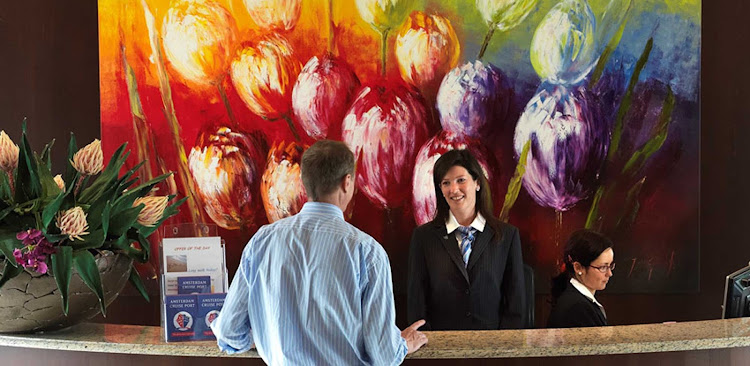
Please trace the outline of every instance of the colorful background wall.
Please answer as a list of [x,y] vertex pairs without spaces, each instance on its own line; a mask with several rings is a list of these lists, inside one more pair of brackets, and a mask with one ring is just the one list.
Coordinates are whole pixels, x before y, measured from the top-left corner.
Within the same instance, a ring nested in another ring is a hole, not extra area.
[[[746,52],[733,46],[748,34],[739,23],[744,4],[740,2],[724,1],[705,5],[703,9],[704,28],[702,61],[703,71],[701,110],[703,120],[712,122],[700,126],[701,188],[699,225],[702,250],[700,254],[701,267],[691,269],[699,275],[701,284],[699,292],[671,295],[602,293],[610,314],[618,314],[619,323],[710,318],[718,316],[723,276],[744,264],[749,253],[741,241],[744,236],[741,230],[747,199],[743,193],[747,180],[746,170],[740,168],[747,160],[748,153],[741,137],[746,135],[746,115],[741,107],[744,93],[742,80],[748,80],[742,67],[748,60]],[[97,67],[99,56],[96,46],[97,18],[97,3],[92,1],[67,6],[45,5],[32,2],[3,4],[4,22],[0,23],[0,40],[7,51],[2,59],[3,86],[0,101],[4,129],[18,136],[18,122],[25,115],[30,117],[32,140],[42,142],[54,136],[65,141],[68,131],[74,130],[82,141],[89,140],[98,134],[99,99]],[[156,311],[139,311],[138,321],[131,317],[135,308],[147,309],[151,306],[134,297],[129,302],[125,296],[123,302],[113,304],[121,307],[121,321],[154,322],[158,317]],[[520,208],[525,194],[522,188],[518,202],[511,214],[511,222],[515,222],[516,209]],[[542,294],[538,301],[541,316],[545,313]],[[110,321],[117,321],[117,315],[110,315]],[[492,42],[500,39],[497,32]],[[554,219],[554,209],[550,216]]]

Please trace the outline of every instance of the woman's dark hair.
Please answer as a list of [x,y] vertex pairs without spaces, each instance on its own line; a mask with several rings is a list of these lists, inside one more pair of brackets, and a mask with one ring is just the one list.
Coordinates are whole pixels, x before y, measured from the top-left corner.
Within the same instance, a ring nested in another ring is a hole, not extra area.
[[581,229],[573,233],[568,240],[563,255],[563,271],[558,275],[552,279],[552,287],[551,291],[553,304],[566,288],[571,277],[574,277],[574,268],[573,263],[578,262],[585,267],[590,265],[592,261],[596,260],[606,249],[614,247],[612,241],[603,235],[595,231],[586,229]]
[[501,236],[500,221],[493,215],[493,204],[491,194],[490,186],[484,171],[474,156],[468,150],[451,150],[442,155],[435,163],[433,171],[433,178],[436,201],[436,210],[433,222],[445,223],[449,217],[450,208],[446,200],[443,196],[441,188],[441,182],[450,169],[455,166],[460,166],[466,169],[473,179],[478,181],[480,190],[476,192],[476,204],[477,210],[486,219],[486,223],[493,229],[496,235]]

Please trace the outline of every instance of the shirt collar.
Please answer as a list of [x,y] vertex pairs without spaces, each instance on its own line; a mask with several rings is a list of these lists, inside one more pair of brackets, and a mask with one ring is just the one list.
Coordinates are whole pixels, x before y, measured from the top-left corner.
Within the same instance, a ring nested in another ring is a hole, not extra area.
[[576,290],[577,290],[582,294],[592,301],[601,308],[603,308],[603,307],[594,297],[594,296],[588,288],[576,279],[571,277],[570,282]]
[[[486,219],[482,215],[482,214],[478,212],[475,218],[470,225],[470,227],[476,228],[479,232],[483,232],[486,223]],[[454,215],[449,210],[449,216],[446,222],[446,227],[447,233],[451,233],[457,229],[460,225]]]
[[339,207],[335,205],[330,203],[320,202],[313,202],[309,201],[305,203],[300,211],[301,214],[326,215],[330,215],[335,216],[343,220],[344,216],[342,211]]

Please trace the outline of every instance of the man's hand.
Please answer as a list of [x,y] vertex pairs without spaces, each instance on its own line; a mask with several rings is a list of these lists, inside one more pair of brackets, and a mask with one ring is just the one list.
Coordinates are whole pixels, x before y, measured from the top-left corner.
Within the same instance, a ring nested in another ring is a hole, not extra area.
[[406,340],[408,350],[406,354],[410,354],[416,351],[428,342],[427,336],[423,333],[417,330],[426,323],[423,319],[415,322],[401,332],[401,336]]

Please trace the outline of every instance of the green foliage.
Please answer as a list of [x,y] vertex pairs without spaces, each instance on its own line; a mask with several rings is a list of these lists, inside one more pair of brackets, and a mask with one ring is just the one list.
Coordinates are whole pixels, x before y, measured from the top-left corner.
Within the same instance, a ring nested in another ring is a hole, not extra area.
[[[67,314],[70,279],[74,267],[83,281],[99,299],[102,314],[105,314],[104,292],[95,256],[103,250],[122,253],[134,260],[143,263],[148,261],[150,254],[150,245],[147,239],[168,218],[178,213],[178,208],[186,199],[177,200],[167,207],[159,220],[152,225],[144,226],[138,222],[139,215],[144,208],[144,203],[134,204],[137,199],[151,195],[154,187],[169,177],[169,173],[140,184],[136,172],[145,162],[140,162],[122,174],[120,173],[129,155],[124,144],[117,149],[104,169],[98,174],[91,176],[84,175],[76,170],[73,163],[77,152],[96,151],[96,146],[88,146],[79,150],[74,134],[70,135],[65,170],[61,177],[65,183],[65,189],[61,189],[55,179],[51,163],[51,151],[55,141],[46,145],[39,155],[31,150],[24,125],[22,138],[19,145],[18,164],[12,175],[0,170],[0,263],[4,261],[0,286],[23,271],[28,264],[20,265],[13,254],[17,248],[24,253],[32,253],[33,244],[25,243],[17,238],[18,233],[40,230],[44,240],[51,244],[54,251],[51,255],[39,257],[47,266],[46,274],[54,277],[61,294],[63,311]],[[81,225],[60,224],[60,219],[65,213],[74,208],[80,208],[85,215],[85,222],[80,218],[68,220]],[[137,271],[132,269],[129,280],[148,301],[148,296]],[[38,267],[27,267],[27,270],[45,273]]]

